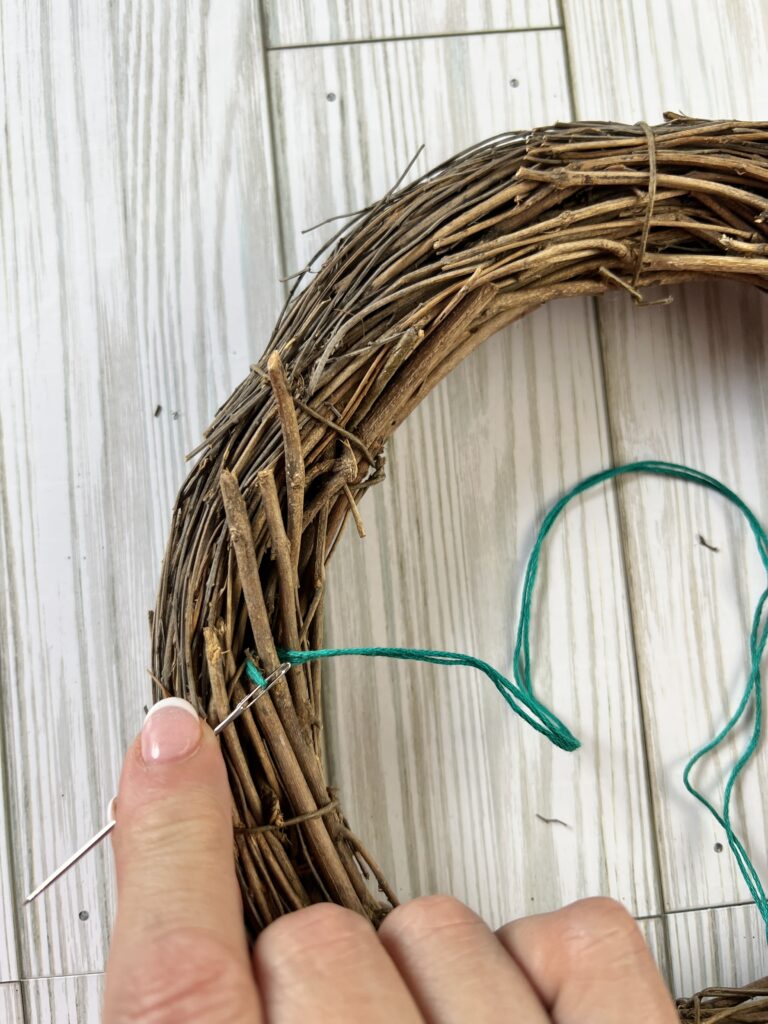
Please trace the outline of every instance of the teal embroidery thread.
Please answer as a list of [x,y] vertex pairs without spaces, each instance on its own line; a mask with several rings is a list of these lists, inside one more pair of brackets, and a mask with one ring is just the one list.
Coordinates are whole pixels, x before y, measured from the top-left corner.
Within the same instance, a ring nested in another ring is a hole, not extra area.
[[[487,676],[515,714],[564,751],[575,751],[581,743],[570,731],[533,693],[530,641],[531,610],[543,545],[556,520],[570,501],[591,488],[629,473],[645,473],[680,479],[717,492],[738,508],[749,524],[768,580],[768,535],[748,505],[726,485],[705,473],[680,464],[648,459],[615,467],[589,476],[564,494],[550,509],[542,522],[526,568],[513,657],[514,683],[484,661],[466,654],[428,649],[384,647],[337,648],[302,651],[278,650],[280,658],[295,665],[323,658],[346,656],[384,657],[475,668]],[[768,621],[763,621],[768,592],[768,584],[755,605],[750,635],[750,672],[739,705],[721,730],[689,759],[682,774],[685,787],[714,817],[725,831],[728,843],[754,902],[765,923],[768,938],[768,898],[759,875],[731,822],[731,799],[738,779],[758,748],[762,732],[762,688],[760,666],[768,637]],[[692,784],[691,775],[695,765],[724,742],[751,712],[753,716],[752,728],[744,748],[727,776],[720,810]],[[263,677],[251,661],[246,661],[246,671],[256,685],[264,685]]]

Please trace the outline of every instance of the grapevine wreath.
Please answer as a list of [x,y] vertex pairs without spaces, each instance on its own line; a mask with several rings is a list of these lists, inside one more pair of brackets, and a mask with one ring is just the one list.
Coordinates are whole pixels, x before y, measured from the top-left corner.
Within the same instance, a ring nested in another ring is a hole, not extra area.
[[[249,659],[266,674],[279,667],[279,649],[322,649],[325,567],[349,518],[361,526],[357,505],[367,489],[383,480],[385,443],[418,403],[469,353],[497,331],[552,299],[621,289],[635,302],[645,302],[650,286],[712,277],[768,287],[768,123],[714,122],[669,115],[659,126],[583,122],[503,134],[464,151],[406,187],[396,186],[375,204],[355,216],[322,250],[328,256],[304,288],[308,268],[298,277],[263,356],[217,413],[176,501],[152,625],[152,665],[156,695],[187,697],[211,722],[221,721],[252,684],[244,671]],[[321,661],[298,665],[221,736],[233,797],[237,870],[251,934],[285,913],[322,899],[337,902],[379,922],[398,900],[372,855],[351,829],[325,775],[321,748]],[[768,1022],[768,979],[745,989],[712,989],[677,1004],[683,1021]]]

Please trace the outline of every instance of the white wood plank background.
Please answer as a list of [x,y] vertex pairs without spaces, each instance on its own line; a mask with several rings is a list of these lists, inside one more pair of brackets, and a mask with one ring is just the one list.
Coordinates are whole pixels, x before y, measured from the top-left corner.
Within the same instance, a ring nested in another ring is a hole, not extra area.
[[579,118],[636,121],[642,118],[658,121],[665,110],[682,112],[692,116],[718,118],[764,119],[768,60],[768,11],[763,0],[561,0],[570,60],[576,114]]
[[[151,605],[173,497],[184,472],[183,455],[266,341],[283,294],[277,277],[298,267],[324,236],[299,230],[379,196],[423,141],[420,169],[493,132],[572,116],[659,120],[665,108],[708,116],[760,117],[768,66],[768,13],[760,0],[562,0],[562,16],[555,0],[401,0],[396,4],[238,0],[170,6],[148,0],[48,5],[11,0],[0,7],[1,103],[7,139],[0,162],[0,450],[2,454],[0,826],[0,1013],[4,1022],[96,1021],[112,904],[110,854],[100,851],[25,915],[17,898],[98,824],[148,693],[146,611]],[[458,672],[346,663],[329,673],[328,734],[331,763],[354,825],[367,837],[404,895],[449,887],[494,921],[598,891],[617,895],[632,908],[676,992],[709,983],[741,983],[768,970],[755,912],[738,904],[745,892],[706,819],[679,790],[680,763],[718,721],[742,678],[746,613],[758,579],[742,526],[718,503],[669,484],[637,482],[574,507],[551,542],[537,616],[538,686],[585,742],[577,756],[553,751],[516,722],[484,680]],[[369,538],[348,535],[329,573],[331,642],[431,644],[470,651],[508,669],[518,585],[538,517],[562,488],[614,458],[679,457],[721,476],[766,512],[765,298],[724,288],[686,288],[671,307],[636,309],[618,297],[548,308],[489,342],[432,395],[390,446],[389,478],[363,505]],[[739,810],[764,870],[768,820],[756,780],[768,767],[765,754]],[[714,555],[694,543],[698,531],[722,549]]]

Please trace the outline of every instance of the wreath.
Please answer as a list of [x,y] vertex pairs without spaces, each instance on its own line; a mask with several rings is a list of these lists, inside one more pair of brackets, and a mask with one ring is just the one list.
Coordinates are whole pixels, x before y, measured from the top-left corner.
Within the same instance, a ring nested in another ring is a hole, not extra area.
[[[280,649],[322,649],[326,565],[349,518],[362,528],[357,505],[367,490],[384,480],[386,442],[414,408],[467,354],[500,329],[554,298],[622,290],[636,303],[649,302],[648,289],[703,277],[736,279],[765,289],[768,285],[768,124],[710,121],[668,115],[660,126],[581,122],[503,134],[464,151],[405,187],[396,186],[337,233],[313,260],[326,256],[316,274],[308,267],[298,276],[263,356],[218,412],[195,453],[200,456],[177,495],[152,624],[152,662],[156,694],[187,697],[212,723],[222,720],[252,686],[245,671],[249,663],[270,674],[280,666]],[[237,869],[248,929],[254,934],[284,913],[323,899],[337,902],[379,922],[398,900],[371,853],[352,830],[326,777],[322,753],[321,661],[297,665],[221,735],[233,796]],[[768,1021],[768,981],[750,989],[708,991],[678,1003],[682,1021]]]

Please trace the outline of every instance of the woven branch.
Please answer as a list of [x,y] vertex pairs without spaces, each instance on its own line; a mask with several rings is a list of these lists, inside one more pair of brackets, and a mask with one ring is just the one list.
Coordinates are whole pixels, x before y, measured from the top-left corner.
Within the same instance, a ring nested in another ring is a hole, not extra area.
[[743,988],[708,988],[690,998],[678,1000],[677,1005],[682,1024],[736,1024],[764,1024],[768,1019],[768,978],[764,978]]
[[[278,665],[276,647],[322,648],[325,566],[349,517],[363,530],[357,507],[368,488],[383,479],[385,442],[421,400],[467,355],[493,333],[552,299],[622,289],[633,302],[650,302],[650,288],[705,277],[736,279],[765,289],[768,285],[768,123],[712,122],[669,116],[661,126],[578,123],[505,134],[471,148],[353,217],[297,277],[264,356],[216,414],[176,502],[152,627],[152,674],[164,691],[189,698],[213,722],[243,695],[239,674],[249,651],[267,672]],[[230,774],[237,830],[236,855],[248,927],[253,935],[275,918],[310,901],[332,900],[380,922],[397,900],[371,856],[351,830],[328,784],[323,763],[320,662],[297,668],[238,721],[223,747]],[[720,996],[707,995],[694,1011],[680,1005],[683,1020],[768,1021],[768,1010],[727,1009]],[[304,288],[309,269],[327,252],[325,260]],[[366,882],[370,870],[378,883],[377,895]]]

